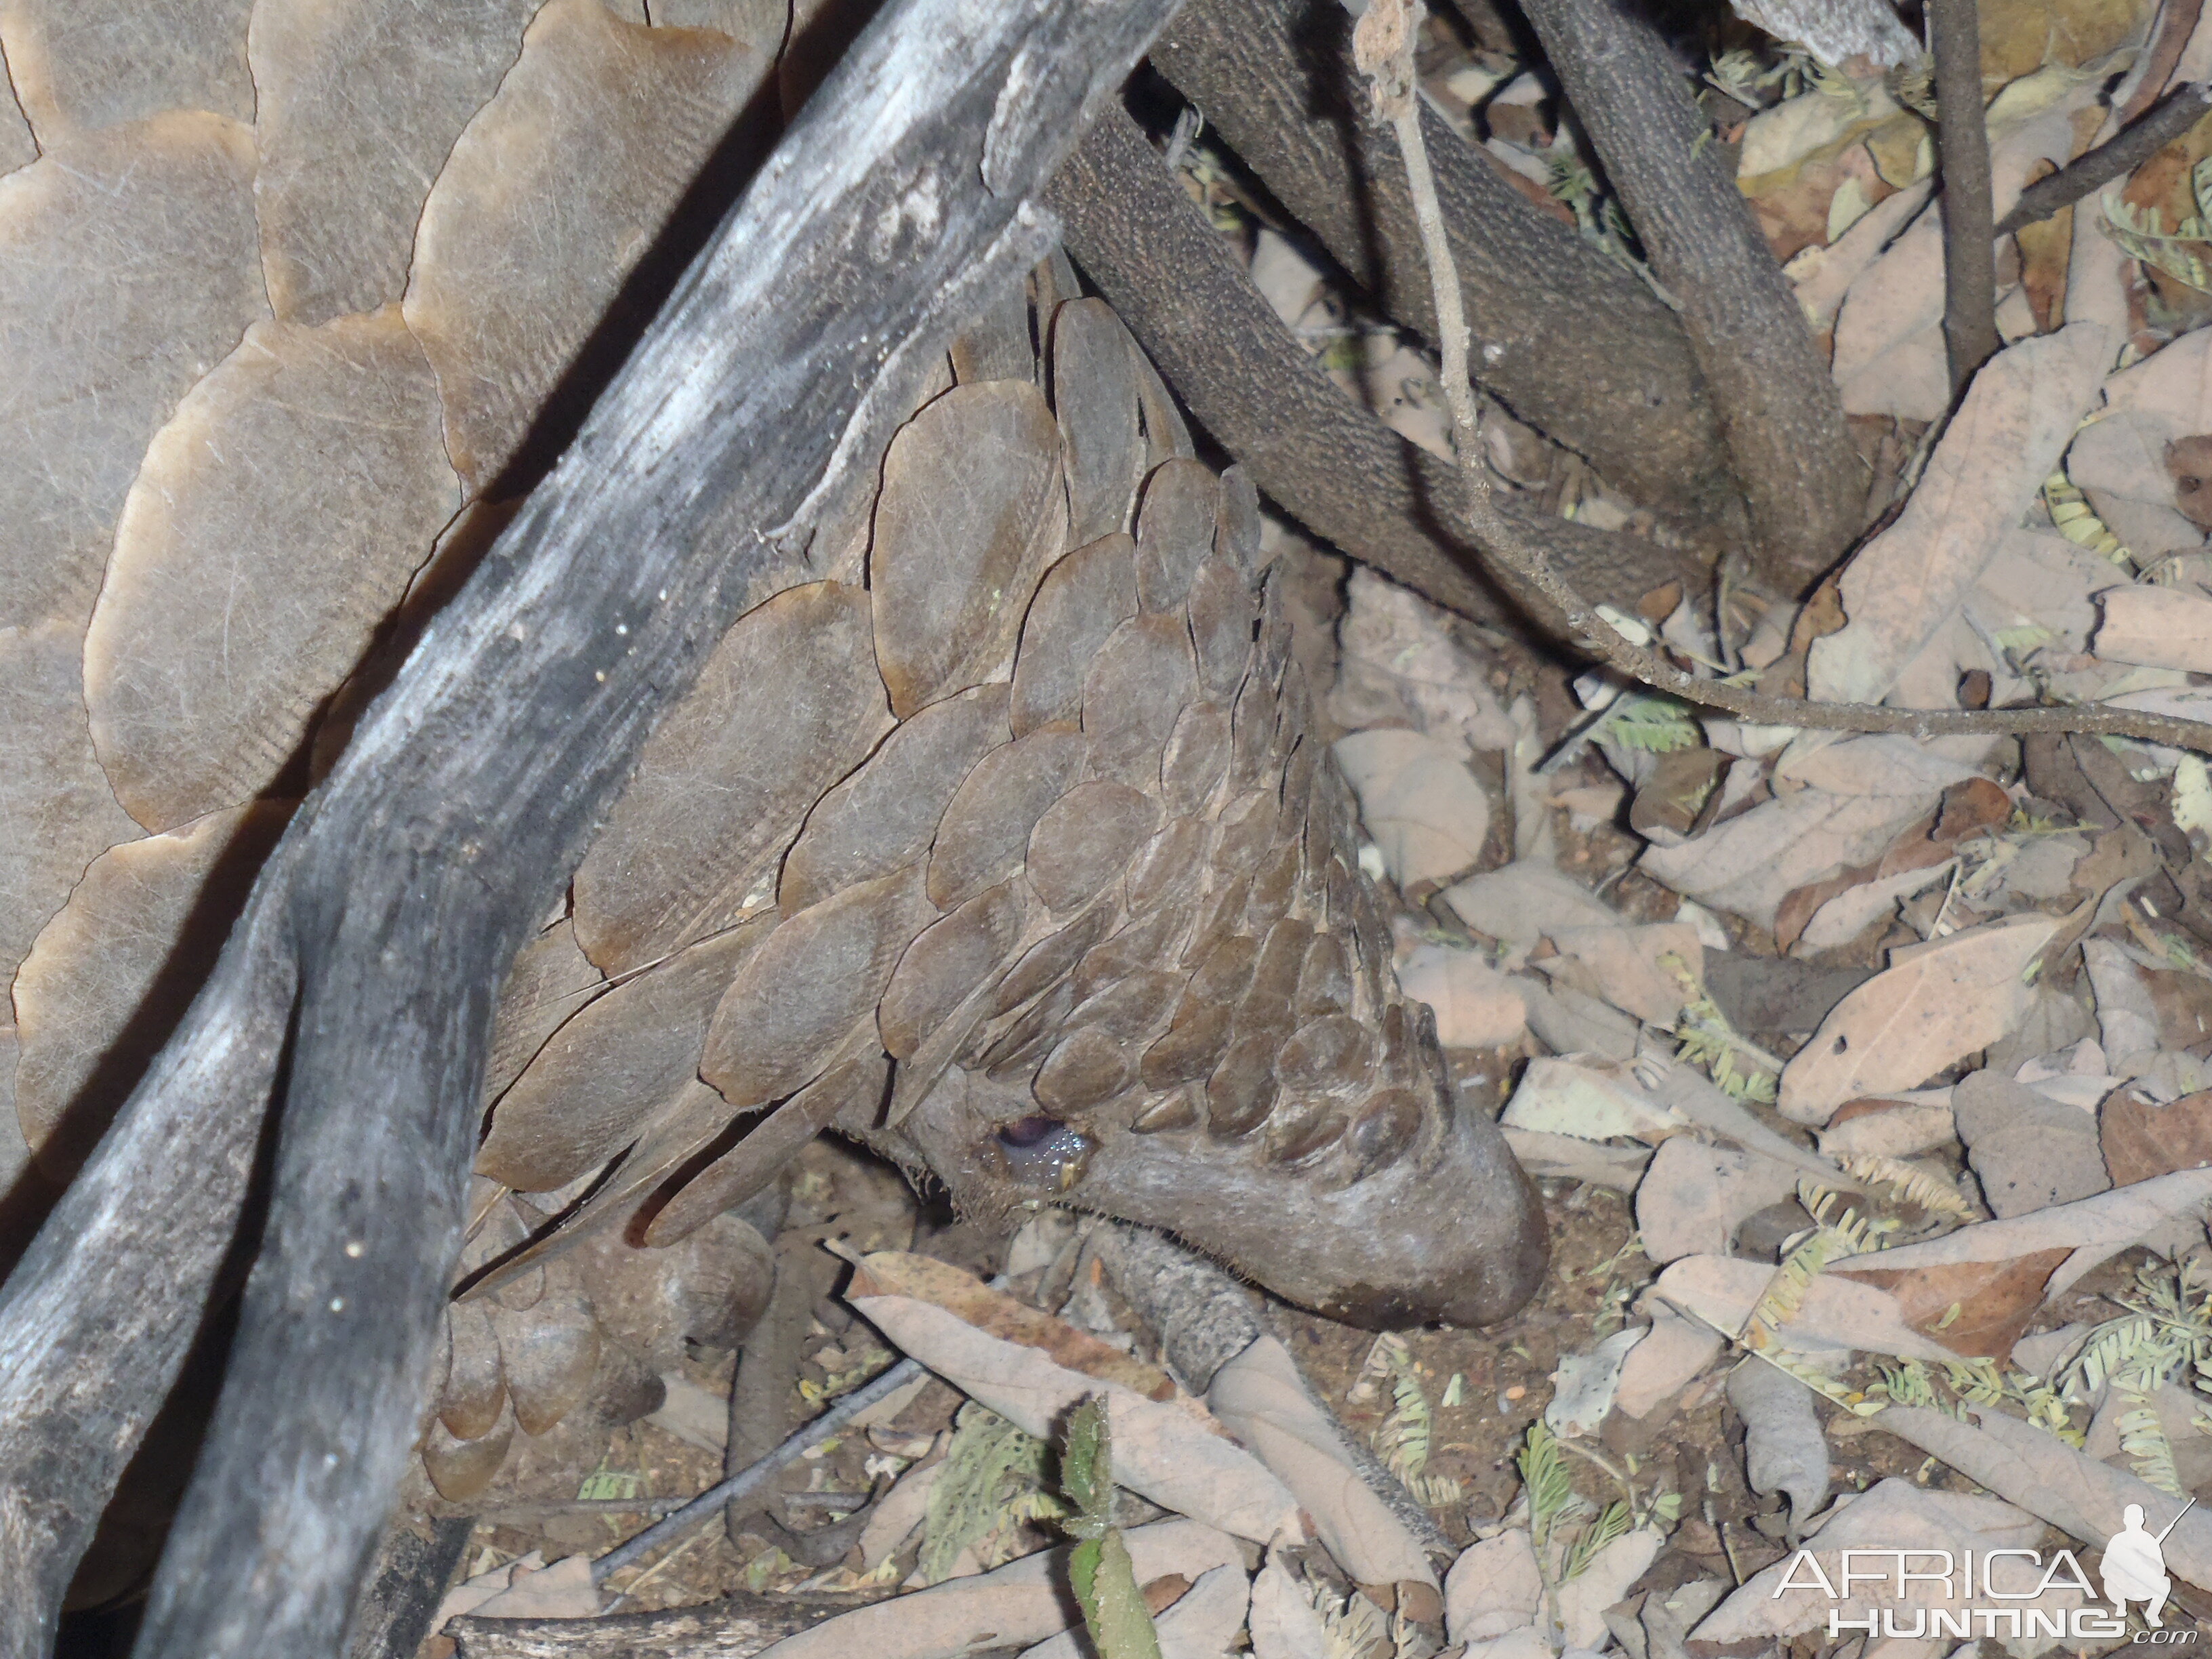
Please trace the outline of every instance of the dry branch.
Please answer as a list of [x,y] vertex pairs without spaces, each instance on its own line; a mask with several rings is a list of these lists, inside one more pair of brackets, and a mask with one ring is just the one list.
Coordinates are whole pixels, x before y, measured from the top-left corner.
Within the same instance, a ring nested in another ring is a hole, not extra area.
[[2141,165],[2212,112],[2212,82],[2191,82],[2176,88],[2154,108],[2106,143],[2024,190],[2010,212],[1993,227],[1993,235],[2008,234],[2046,219]]
[[[1529,423],[1587,458],[1608,483],[1702,538],[1742,539],[1743,510],[1718,424],[1680,320],[1638,277],[1527,197],[1498,165],[1428,110],[1423,117],[1476,340],[1477,381]],[[1346,43],[1351,18],[1334,0],[1190,0],[1163,33],[1150,58],[1286,208],[1318,236],[1333,257],[1399,320],[1433,342],[1436,318],[1413,210],[1389,135],[1358,90]]]
[[1524,9],[1644,246],[1656,276],[1676,302],[1749,505],[1760,570],[1793,592],[1808,587],[1841,554],[1859,529],[1866,489],[1863,469],[1850,442],[1836,389],[1794,296],[1755,221],[1657,28],[1633,0],[1528,0]]
[[204,993],[0,1299],[0,1654],[42,1653],[71,1564],[183,1351],[237,1212],[258,1115],[291,1021],[270,1212],[211,1434],[158,1577],[137,1650],[149,1656],[335,1651],[415,1431],[455,1249],[492,1000],[512,953],[556,894],[652,726],[736,614],[808,573],[808,533],[821,488],[866,449],[950,332],[1041,253],[1052,228],[1028,203],[1167,14],[1163,0],[1103,7],[1077,0],[897,0],[864,34],[691,270],[568,451],[361,726],[344,758],[294,820]]
[[1990,160],[1981,89],[1981,60],[1976,0],[1928,0],[1937,92],[1945,284],[1944,334],[1952,393],[1954,398],[2001,344],[1995,315],[1996,288]]

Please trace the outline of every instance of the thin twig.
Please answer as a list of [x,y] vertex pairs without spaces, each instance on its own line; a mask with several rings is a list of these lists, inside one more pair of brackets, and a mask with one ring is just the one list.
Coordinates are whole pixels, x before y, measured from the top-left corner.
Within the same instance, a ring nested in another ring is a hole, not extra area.
[[655,1549],[710,1519],[726,1507],[750,1498],[807,1451],[836,1437],[865,1412],[925,1372],[919,1362],[908,1358],[842,1398],[774,1449],[592,1563],[592,1579],[596,1584]]
[[2186,83],[2172,90],[2160,103],[2103,145],[2085,154],[2061,170],[2027,187],[2008,215],[1994,227],[1995,234],[2008,234],[2047,218],[2142,164],[2212,112],[2212,82]]
[[1936,81],[1945,280],[1944,332],[1954,398],[2001,345],[1995,315],[1995,278],[1990,169],[1982,92],[1977,0],[1928,0],[1927,9]]
[[1452,417],[1454,446],[1465,487],[1467,522],[1486,553],[1534,587],[1564,615],[1571,638],[1608,665],[1638,682],[1700,707],[1719,709],[1755,724],[1807,729],[1903,733],[1917,737],[2048,732],[2110,734],[2212,754],[2212,724],[2132,710],[2063,707],[2009,710],[1915,709],[1773,696],[1720,681],[1694,678],[1629,640],[1556,574],[1545,553],[1529,545],[1497,509],[1483,466],[1478,417],[1468,374],[1467,331],[1450,253],[1412,95],[1413,0],[1373,0],[1354,33],[1359,69],[1375,85],[1377,106],[1393,125],[1406,167],[1436,297],[1443,391]]

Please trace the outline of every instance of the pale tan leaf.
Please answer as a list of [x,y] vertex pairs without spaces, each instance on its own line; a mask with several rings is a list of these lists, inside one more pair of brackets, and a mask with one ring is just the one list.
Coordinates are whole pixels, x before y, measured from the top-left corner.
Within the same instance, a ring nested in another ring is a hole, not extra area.
[[907,1297],[852,1297],[854,1306],[895,1346],[1028,1433],[1049,1438],[1071,1407],[1101,1392],[1107,1397],[1116,1482],[1169,1509],[1241,1537],[1265,1542],[1302,1536],[1297,1503],[1284,1485],[1258,1461],[1213,1432],[1184,1404],[1158,1404],[1127,1389],[1061,1367],[1037,1350],[982,1333],[943,1309]]
[[1251,1586],[1249,1632],[1255,1659],[1329,1659],[1328,1633],[1311,1601],[1284,1561],[1273,1553]]
[[1514,981],[1491,965],[1481,952],[1440,945],[1420,944],[1397,966],[1400,988],[1408,998],[1427,1004],[1437,1017],[1438,1041],[1447,1048],[1473,1048],[1506,1046],[1517,1041],[1527,1024],[1526,1004]]
[[1282,1480],[1313,1522],[1316,1534],[1339,1565],[1360,1583],[1437,1582],[1418,1540],[1362,1480],[1339,1425],[1305,1389],[1294,1360],[1276,1338],[1264,1334],[1218,1369],[1206,1399],[1215,1417]]
[[[2105,406],[2096,422],[2081,430],[2066,455],[2066,471],[2074,483],[2136,502],[2172,507],[2176,481],[2168,468],[2166,446],[2212,430],[2212,339],[2198,332],[2185,335],[2106,380]],[[2139,550],[2152,555],[2165,549],[2145,547]]]
[[1474,1642],[1499,1636],[1534,1621],[1545,1589],[1528,1530],[1515,1527],[1471,1546],[1459,1555],[1444,1578],[1446,1632],[1454,1642]]
[[1632,1584],[1650,1568],[1666,1537],[1650,1528],[1638,1528],[1608,1542],[1592,1557],[1583,1571],[1559,1588],[1558,1609],[1565,1638],[1570,1647],[1592,1652],[1603,1645],[1608,1634],[1603,1611],[1626,1596]]
[[1849,994],[1784,1070],[1779,1087],[1779,1109],[1797,1123],[1822,1124],[1848,1099],[1917,1086],[1944,1066],[2005,1036],[2024,1016],[2029,998],[2021,975],[2060,926],[2057,919],[2032,913],[1972,928],[1893,955],[1893,965]]
[[[1851,1349],[1929,1361],[1957,1358],[1955,1352],[1912,1329],[1895,1298],[1875,1287],[1823,1273],[1813,1279],[1798,1313],[1776,1328],[1786,1350],[1825,1356]],[[1704,1255],[1683,1258],[1667,1267],[1655,1282],[1656,1293],[1715,1329],[1732,1337],[1740,1333],[1774,1276],[1774,1267],[1759,1261]]]
[[454,144],[423,206],[404,302],[406,318],[440,375],[452,459],[472,493],[481,492],[512,456],[538,411],[769,65],[754,48],[712,32],[655,30],[617,21],[598,0],[549,0],[530,24],[519,59]]
[[597,1616],[602,1607],[599,1592],[592,1579],[591,1558],[580,1554],[569,1556],[534,1571],[515,1571],[508,1586],[472,1607],[471,1616],[489,1619],[586,1619]]
[[1691,1136],[1677,1135],[1661,1143],[1636,1193],[1636,1218],[1644,1253],[1653,1262],[1663,1264],[1692,1254],[1726,1255],[1736,1228],[1754,1212],[1793,1195],[1801,1173],[1796,1168],[1753,1152],[1710,1146]]
[[1363,822],[1380,848],[1387,872],[1401,890],[1446,883],[1477,862],[1488,832],[1489,800],[1451,744],[1411,731],[1385,728],[1356,732],[1339,739],[1333,749],[1338,765],[1359,800]]
[[340,314],[370,311],[402,297],[416,226],[432,182],[468,121],[493,94],[520,52],[523,32],[540,0],[486,0],[441,9],[429,27],[419,0],[320,0],[256,8],[247,43],[255,98],[250,100],[261,158],[254,190],[270,299],[279,318],[313,325]]
[[1703,973],[1704,949],[1694,928],[1686,923],[1555,928],[1549,935],[1560,954],[1534,965],[1554,979],[1654,1024],[1672,1025]]
[[2099,596],[2102,616],[2093,646],[2097,655],[2112,661],[2199,672],[2212,672],[2212,599],[2177,588],[2144,585],[2124,585],[2110,588]]
[[175,111],[136,125],[83,135],[0,179],[0,626],[33,625],[52,617],[80,629],[89,615],[124,500],[149,439],[193,382],[236,345],[248,324],[266,315],[251,193],[256,154],[250,129],[217,114]]
[[1670,1401],[1713,1361],[1723,1347],[1723,1338],[1709,1325],[1678,1310],[1663,1300],[1650,1300],[1650,1328],[1625,1358],[1614,1395],[1614,1408],[1630,1417],[1644,1420]]

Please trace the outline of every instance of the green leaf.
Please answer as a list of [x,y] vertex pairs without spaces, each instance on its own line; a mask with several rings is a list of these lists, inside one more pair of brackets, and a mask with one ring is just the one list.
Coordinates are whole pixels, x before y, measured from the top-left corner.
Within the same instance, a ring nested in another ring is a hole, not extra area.
[[1133,1565],[1120,1532],[1109,1528],[1102,1537],[1077,1544],[1071,1562],[1071,1583],[1100,1659],[1161,1659],[1157,1632],[1134,1577]]
[[1110,1458],[1110,1435],[1103,1397],[1094,1395],[1077,1408],[1070,1420],[1060,1467],[1063,1489],[1078,1512],[1067,1528],[1084,1538],[1099,1537],[1109,1522],[1113,1490]]

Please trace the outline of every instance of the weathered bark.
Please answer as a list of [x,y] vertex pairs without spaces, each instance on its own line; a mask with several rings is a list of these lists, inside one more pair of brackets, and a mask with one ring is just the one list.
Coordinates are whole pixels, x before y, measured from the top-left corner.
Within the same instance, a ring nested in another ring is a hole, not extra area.
[[183,1352],[244,1190],[258,1116],[292,1021],[270,1211],[221,1404],[155,1588],[138,1650],[147,1656],[335,1651],[415,1431],[456,1246],[493,995],[511,955],[562,884],[649,731],[736,614],[805,574],[815,504],[879,430],[953,329],[1042,253],[1052,228],[1028,203],[1166,15],[1163,0],[1103,8],[1077,0],[896,0],[864,36],[692,270],[556,470],[415,652],[281,842],[210,984],[0,1300],[0,1653],[35,1656],[50,1644],[58,1597],[106,1493]]
[[[1741,538],[1742,509],[1720,430],[1680,321],[1639,278],[1528,198],[1432,111],[1424,111],[1424,125],[1462,279],[1479,383],[1532,425],[1586,457],[1607,480],[1651,509],[1707,537]],[[1150,58],[1352,275],[1376,295],[1391,316],[1434,340],[1435,312],[1404,172],[1388,125],[1376,118],[1349,59],[1350,15],[1332,0],[1191,0],[1163,33]]]
[[[1317,535],[1446,606],[1478,617],[1498,617],[1523,605],[1540,621],[1550,613],[1528,592],[1498,586],[1459,522],[1461,488],[1451,465],[1399,437],[1334,384],[1275,315],[1128,116],[1116,107],[1103,113],[1047,196],[1065,221],[1067,249],[1127,323],[1194,415],[1275,501]],[[1583,590],[1626,602],[1691,571],[1689,562],[1650,543],[1540,514],[1506,498],[1500,504]]]
[[388,1528],[379,1549],[373,1576],[363,1596],[348,1650],[351,1659],[414,1659],[454,1577],[476,1523],[471,1516],[448,1516],[432,1521],[426,1538],[402,1519]]
[[1527,0],[1523,8],[1635,228],[1656,277],[1675,301],[1750,507],[1756,565],[1767,580],[1793,592],[1808,587],[1843,552],[1859,529],[1866,489],[1863,467],[1850,442],[1837,392],[1792,294],[1735,181],[1661,35],[1634,0]]

